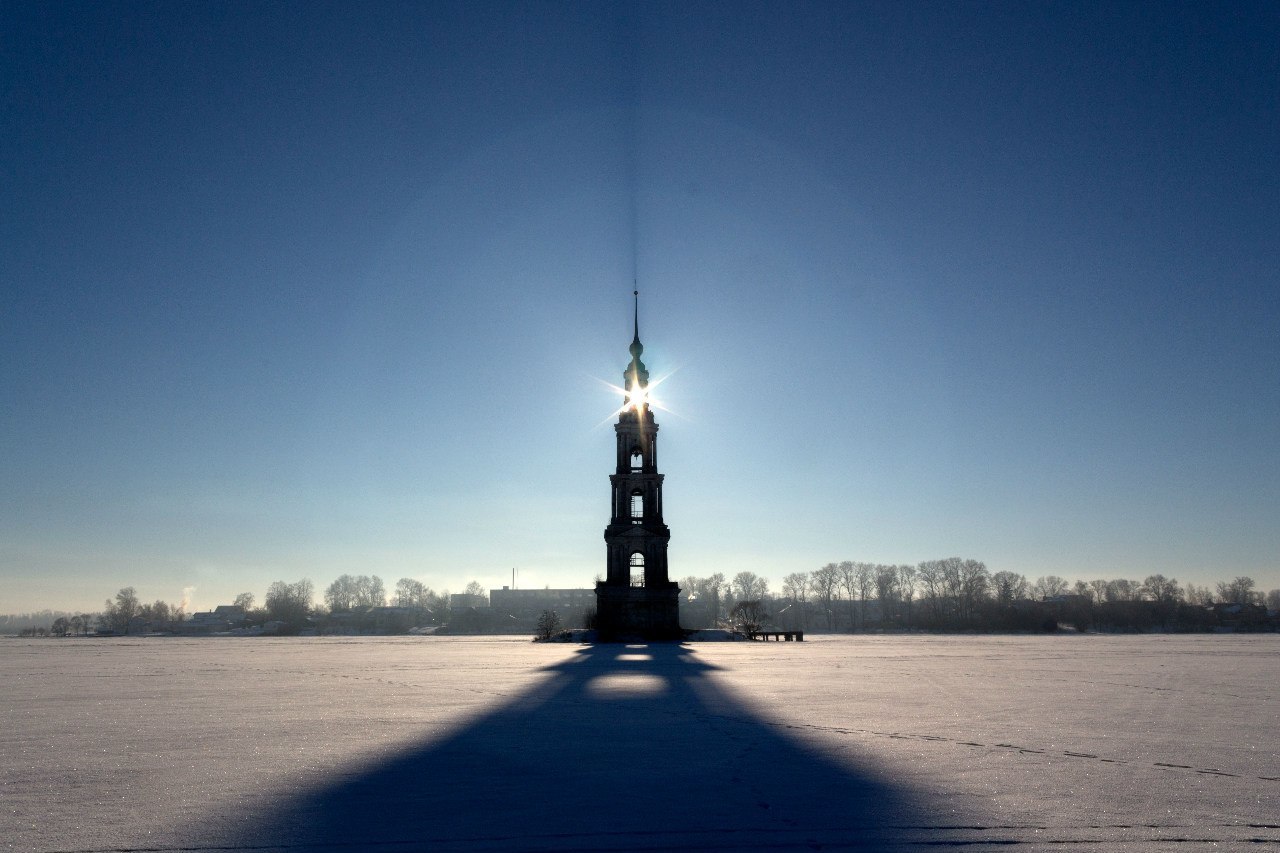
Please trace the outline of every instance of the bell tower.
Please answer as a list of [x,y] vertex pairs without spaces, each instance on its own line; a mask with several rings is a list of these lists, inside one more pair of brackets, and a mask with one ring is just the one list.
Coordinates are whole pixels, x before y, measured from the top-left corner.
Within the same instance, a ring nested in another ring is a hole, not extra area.
[[638,639],[676,639],[681,635],[678,616],[678,585],[668,579],[667,548],[671,533],[663,520],[662,486],[664,477],[657,470],[657,425],[648,398],[649,374],[641,358],[643,347],[638,336],[638,291],[633,291],[635,333],[630,348],[631,360],[624,373],[625,400],[616,424],[616,469],[611,476],[611,519],[604,533],[607,550],[607,579],[596,584],[598,632],[601,640]]

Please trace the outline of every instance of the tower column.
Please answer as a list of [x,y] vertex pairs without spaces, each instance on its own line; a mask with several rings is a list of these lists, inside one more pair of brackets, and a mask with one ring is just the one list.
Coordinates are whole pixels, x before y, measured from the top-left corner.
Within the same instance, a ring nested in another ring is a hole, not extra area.
[[604,533],[607,551],[606,579],[597,584],[597,626],[601,640],[643,639],[648,640],[676,639],[681,636],[678,615],[678,586],[668,578],[667,545],[671,535],[662,517],[662,477],[657,468],[657,424],[648,400],[649,374],[641,358],[643,347],[638,336],[638,292],[635,293],[635,334],[629,349],[632,358],[624,373],[625,400],[616,424],[616,469],[610,477],[612,493],[610,522]]

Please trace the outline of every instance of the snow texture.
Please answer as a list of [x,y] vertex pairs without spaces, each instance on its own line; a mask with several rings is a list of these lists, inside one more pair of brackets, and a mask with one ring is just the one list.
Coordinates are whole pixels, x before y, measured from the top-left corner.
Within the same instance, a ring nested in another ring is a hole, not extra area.
[[803,643],[715,643],[620,645],[534,644],[522,638],[88,639],[0,640],[0,849],[18,851],[334,851],[939,849],[1280,849],[1280,636],[1267,636],[811,637]]

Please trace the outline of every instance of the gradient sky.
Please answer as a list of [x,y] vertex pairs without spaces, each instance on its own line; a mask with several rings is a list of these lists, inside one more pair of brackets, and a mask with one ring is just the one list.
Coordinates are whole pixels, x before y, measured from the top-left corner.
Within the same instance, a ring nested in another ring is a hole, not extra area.
[[1276,3],[458,3],[7,3],[0,12],[3,125],[0,161],[0,612],[97,607],[120,587],[202,609],[305,575],[321,590],[341,573],[418,578],[437,589],[481,583],[586,587],[604,570],[615,393],[630,343],[632,279],[638,280],[645,361],[663,383],[660,443],[672,577],[749,570],[773,579],[843,559],[904,563],[959,554],[1030,576],[1142,578],[1153,571],[1200,584],[1250,574],[1262,590],[1280,587],[1280,12]]

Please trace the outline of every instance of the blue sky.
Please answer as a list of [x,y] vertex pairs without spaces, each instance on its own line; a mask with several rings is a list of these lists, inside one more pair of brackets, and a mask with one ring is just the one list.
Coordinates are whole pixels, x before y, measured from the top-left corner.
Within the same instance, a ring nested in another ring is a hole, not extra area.
[[628,357],[632,280],[638,280],[646,364],[665,381],[660,444],[673,576],[752,571],[775,580],[838,559],[909,563],[956,554],[1031,576],[1140,578],[1155,571],[1199,584],[1250,574],[1263,590],[1280,586],[1280,14],[1275,4],[875,3],[799,4],[9,4],[2,13],[4,107],[0,170],[0,612],[95,606],[121,587],[203,608],[304,575],[321,589],[341,573],[418,578],[438,589],[481,583],[584,587],[604,568],[613,392]]

